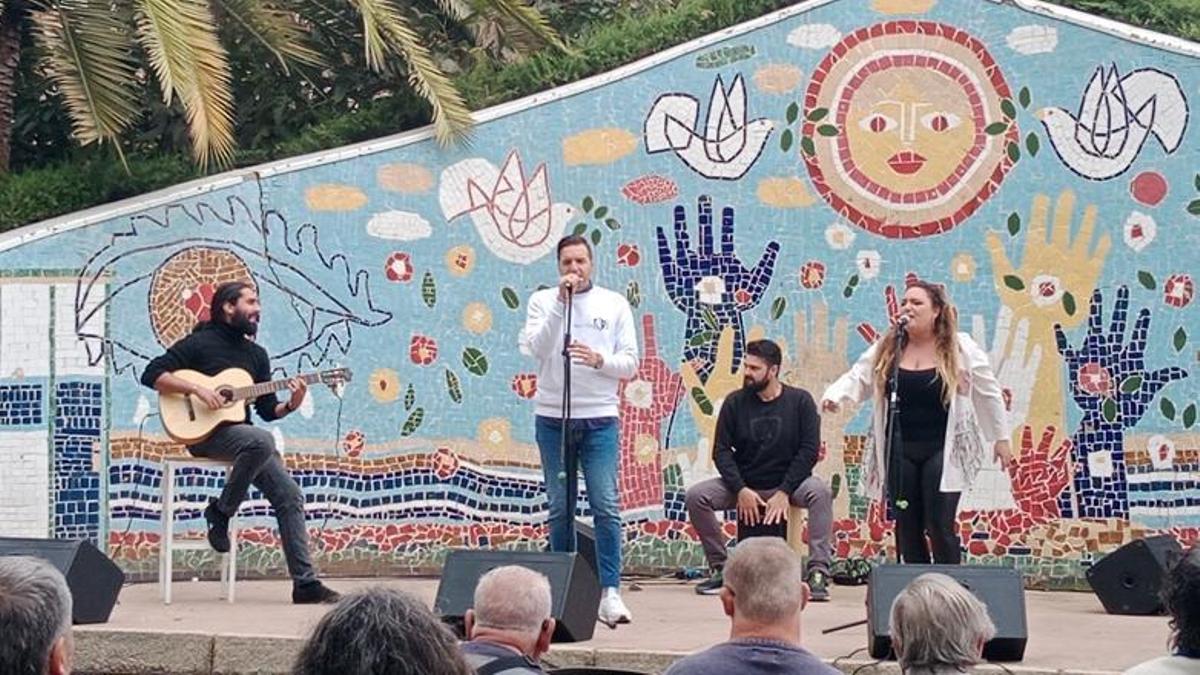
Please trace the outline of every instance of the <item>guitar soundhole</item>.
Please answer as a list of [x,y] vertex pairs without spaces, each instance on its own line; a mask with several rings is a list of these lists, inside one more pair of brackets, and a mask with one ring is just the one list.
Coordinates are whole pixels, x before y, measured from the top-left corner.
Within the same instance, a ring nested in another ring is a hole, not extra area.
[[226,406],[233,401],[234,393],[232,389],[228,387],[221,387],[216,390],[216,392],[223,400]]

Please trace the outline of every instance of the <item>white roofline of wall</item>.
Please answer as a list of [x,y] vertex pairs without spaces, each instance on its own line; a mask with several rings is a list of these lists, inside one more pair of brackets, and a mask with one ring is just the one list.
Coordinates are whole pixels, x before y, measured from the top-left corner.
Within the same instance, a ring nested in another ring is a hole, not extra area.
[[[0,234],[0,252],[37,240],[165,204],[234,186],[249,180],[283,174],[394,149],[433,138],[433,126],[429,125],[382,138],[222,173],[24,226]],[[544,104],[568,98],[652,68],[717,42],[765,27],[840,0],[809,0],[679,45],[609,71],[558,87],[474,112],[472,116],[476,124],[491,121]],[[1011,4],[1021,10],[1097,30],[1109,35],[1188,56],[1200,57],[1200,44],[1037,0],[976,0],[1000,4]]]

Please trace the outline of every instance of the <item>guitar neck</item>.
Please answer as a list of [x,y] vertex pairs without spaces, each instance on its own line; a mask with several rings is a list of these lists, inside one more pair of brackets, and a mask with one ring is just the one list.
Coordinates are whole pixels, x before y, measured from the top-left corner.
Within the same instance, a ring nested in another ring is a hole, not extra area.
[[289,380],[298,378],[310,385],[321,381],[327,372],[300,375],[290,378],[255,384],[251,386],[234,388],[232,391],[234,400],[255,399],[263,395],[287,389]]

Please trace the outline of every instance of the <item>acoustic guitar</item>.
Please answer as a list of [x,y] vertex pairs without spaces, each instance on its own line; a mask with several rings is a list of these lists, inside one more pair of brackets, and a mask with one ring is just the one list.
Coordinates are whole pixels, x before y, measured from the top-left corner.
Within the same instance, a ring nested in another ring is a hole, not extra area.
[[[204,440],[223,424],[244,422],[247,418],[247,408],[245,401],[254,399],[262,395],[287,389],[290,378],[255,384],[250,373],[238,368],[229,368],[211,377],[193,370],[178,370],[171,374],[192,383],[211,389],[225,401],[223,407],[213,410],[198,397],[188,394],[159,394],[159,408],[163,427],[172,440],[189,445],[194,445]],[[307,384],[322,383],[336,390],[351,379],[351,371],[346,368],[337,368],[319,372],[296,376]]]

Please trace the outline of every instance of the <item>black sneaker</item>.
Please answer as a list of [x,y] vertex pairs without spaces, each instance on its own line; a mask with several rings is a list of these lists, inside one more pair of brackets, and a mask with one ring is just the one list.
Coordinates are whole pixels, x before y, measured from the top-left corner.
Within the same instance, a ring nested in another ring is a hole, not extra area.
[[230,542],[228,533],[229,517],[217,509],[216,501],[211,501],[204,511],[204,516],[207,522],[207,539],[211,547],[219,553],[228,553],[230,549]]
[[342,598],[340,594],[327,587],[319,581],[313,581],[294,585],[292,595],[293,604],[330,604],[338,602]]
[[708,579],[699,583],[695,587],[695,593],[702,595],[715,595],[719,594],[723,586],[723,575],[721,570],[717,568]]
[[829,583],[829,577],[827,573],[819,569],[814,569],[809,573],[807,581],[810,591],[810,600],[814,602],[827,602],[831,599],[828,587]]

